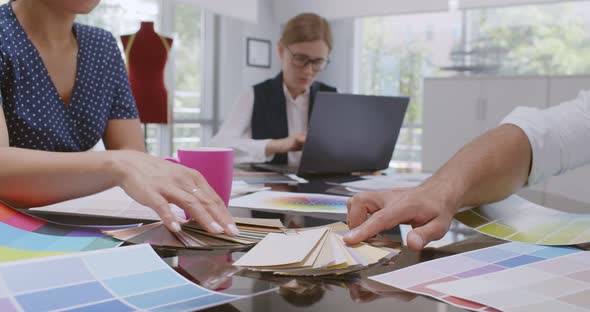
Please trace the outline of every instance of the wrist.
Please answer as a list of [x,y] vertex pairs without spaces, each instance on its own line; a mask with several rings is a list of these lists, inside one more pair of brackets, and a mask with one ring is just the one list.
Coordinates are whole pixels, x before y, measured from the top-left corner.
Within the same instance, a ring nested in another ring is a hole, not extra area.
[[265,153],[267,157],[277,153],[279,153],[283,152],[282,149],[282,143],[283,139],[271,139],[266,146],[265,151]]
[[455,185],[449,181],[445,181],[440,179],[436,177],[432,177],[418,187],[423,189],[422,194],[433,194],[435,198],[447,208],[454,215],[464,204],[463,196],[464,192],[461,191],[461,187]]
[[107,182],[111,187],[118,186],[122,186],[126,173],[125,169],[126,167],[125,152],[119,151],[109,151],[103,152],[104,156],[99,169],[101,172],[106,173],[106,178]]

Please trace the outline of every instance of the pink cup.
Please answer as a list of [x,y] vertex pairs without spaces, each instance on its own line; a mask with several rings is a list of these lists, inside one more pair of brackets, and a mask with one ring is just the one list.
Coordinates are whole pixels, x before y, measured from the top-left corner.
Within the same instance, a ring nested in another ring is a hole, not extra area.
[[189,150],[179,149],[177,152],[178,159],[172,158],[165,158],[165,159],[199,171],[223,201],[227,208],[230,198],[233,174],[233,157],[234,153],[232,149],[226,148],[198,148]]

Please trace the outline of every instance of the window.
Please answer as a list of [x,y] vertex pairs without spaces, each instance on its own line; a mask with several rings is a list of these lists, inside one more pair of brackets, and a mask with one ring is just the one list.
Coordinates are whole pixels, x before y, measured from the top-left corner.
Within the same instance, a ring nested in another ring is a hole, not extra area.
[[169,155],[178,148],[192,148],[200,146],[202,137],[210,134],[216,122],[213,120],[212,107],[203,106],[202,78],[203,50],[203,37],[204,13],[195,6],[175,1],[149,0],[103,0],[94,11],[87,15],[78,17],[79,22],[103,28],[110,31],[117,37],[121,35],[137,32],[141,21],[153,21],[157,32],[174,38],[173,45],[166,68],[166,84],[172,108],[172,124],[167,126],[151,124],[145,128],[146,140],[148,152],[155,155],[164,156]]
[[360,60],[356,60],[360,65],[356,74],[355,91],[362,94],[383,95],[401,95],[410,97],[410,103],[403,126],[401,130],[390,166],[400,169],[421,170],[421,134],[422,82],[424,77],[438,76],[446,73],[438,69],[449,63],[451,50],[461,44],[456,34],[461,32],[461,16],[459,12],[439,13],[362,18],[357,20],[358,47]]
[[179,148],[193,148],[201,145],[201,138],[207,133],[203,130],[212,128],[212,109],[203,106],[202,87],[202,69],[203,51],[202,47],[203,15],[196,7],[185,4],[180,4],[175,6],[174,28],[177,35],[175,44],[174,75],[175,87],[173,113],[174,124],[173,131],[173,150],[175,151]]
[[[490,61],[494,61],[498,73],[509,74],[569,75],[590,73],[590,15],[590,2],[586,1],[564,2],[548,4],[474,10],[468,10],[466,24],[469,30],[466,42],[478,56],[486,58]],[[496,59],[490,59],[489,55]]]
[[355,91],[364,94],[410,96],[411,102],[394,152],[391,167],[421,170],[421,144],[422,86],[423,78],[453,75],[489,74],[496,75],[569,75],[590,74],[590,1],[575,1],[545,4],[499,8],[477,9],[462,11],[363,18],[357,19],[358,48],[359,65],[355,77]]

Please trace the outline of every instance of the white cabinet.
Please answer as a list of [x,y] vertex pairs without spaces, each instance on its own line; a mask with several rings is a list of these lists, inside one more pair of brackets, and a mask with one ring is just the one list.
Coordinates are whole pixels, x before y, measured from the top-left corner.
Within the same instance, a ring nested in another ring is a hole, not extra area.
[[[590,89],[590,76],[564,77],[526,77],[480,77],[434,78],[425,79],[424,88],[422,154],[423,170],[428,171],[436,171],[463,146],[482,133],[494,127],[517,106],[525,106],[545,108],[576,97],[579,90]],[[590,203],[590,190],[587,186],[590,179],[590,165],[560,177],[553,178],[532,188],[538,191],[546,191],[570,198]],[[539,203],[544,203],[544,197],[542,192],[529,192],[525,190],[520,194]],[[549,206],[554,203],[545,203]]]
[[[590,204],[590,166],[586,166],[573,170],[563,175],[554,177],[547,180],[547,185],[546,190],[548,193],[555,194]],[[556,77],[551,79],[549,93],[549,102],[551,106],[576,98],[580,90],[586,90],[590,89],[590,77],[584,76],[572,77]],[[547,196],[545,203],[548,207],[562,208],[563,202],[557,197]],[[588,148],[590,148],[590,142],[588,142]],[[590,213],[590,205],[588,210]]]
[[516,106],[526,106],[542,108],[548,107],[547,95],[548,79],[539,77],[529,78],[508,78],[482,79],[481,90],[481,98],[483,115],[483,126],[482,133],[497,126],[503,118],[507,116]]
[[426,79],[425,84],[423,118],[422,166],[424,171],[434,171],[444,164],[458,149],[471,140],[480,132],[479,128],[481,124],[477,116],[478,112],[475,104],[480,96],[480,82],[476,80],[446,79]]
[[425,79],[424,88],[423,123],[423,136],[422,140],[423,152],[422,166],[425,171],[433,171],[439,168],[463,146],[482,133],[494,127],[517,106],[531,106],[543,108],[547,107],[547,79],[542,77],[536,77],[514,78],[510,77],[496,78],[440,78]]

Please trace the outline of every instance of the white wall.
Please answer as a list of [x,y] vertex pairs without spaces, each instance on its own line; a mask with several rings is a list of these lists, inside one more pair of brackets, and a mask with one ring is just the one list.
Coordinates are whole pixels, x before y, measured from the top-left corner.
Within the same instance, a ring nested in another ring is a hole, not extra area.
[[[220,110],[220,115],[222,120],[233,104],[238,94],[245,88],[274,76],[281,70],[276,50],[276,46],[280,35],[280,26],[274,19],[272,0],[259,0],[258,7],[258,23],[251,23],[224,16],[220,16],[219,31],[219,55],[214,57],[215,61],[219,62],[217,78],[217,100]],[[271,41],[271,68],[247,67],[246,62],[246,40],[249,36]]]
[[443,11],[448,9],[448,0],[414,0],[410,1],[390,0],[365,0],[361,1],[357,0],[275,0],[275,13],[276,17],[280,22],[284,22],[297,14],[305,12],[314,12],[323,16],[329,19],[335,19],[355,17],[398,14],[424,12]]
[[[273,0],[259,0],[258,7],[259,22],[256,24],[222,16],[220,18],[218,39],[219,43],[219,55],[215,56],[215,60],[219,62],[217,77],[217,89],[216,100],[219,104],[221,121],[226,116],[240,92],[246,88],[274,76],[280,72],[280,62],[278,58],[277,45],[281,31],[281,24],[276,20],[274,15]],[[334,37],[334,47],[330,57],[331,61],[327,69],[318,76],[318,80],[337,87],[340,92],[352,92],[353,84],[353,56],[354,18],[330,21]],[[246,66],[246,37],[252,37],[271,40],[271,69],[251,67]]]
[[354,59],[354,43],[355,23],[353,18],[330,21],[333,34],[334,45],[330,57],[330,63],[324,72],[321,72],[318,76],[318,80],[338,88],[339,92],[351,93],[353,89]]
[[534,4],[544,3],[563,2],[563,0],[458,0],[458,8],[463,9],[483,8],[490,7],[503,7]]

